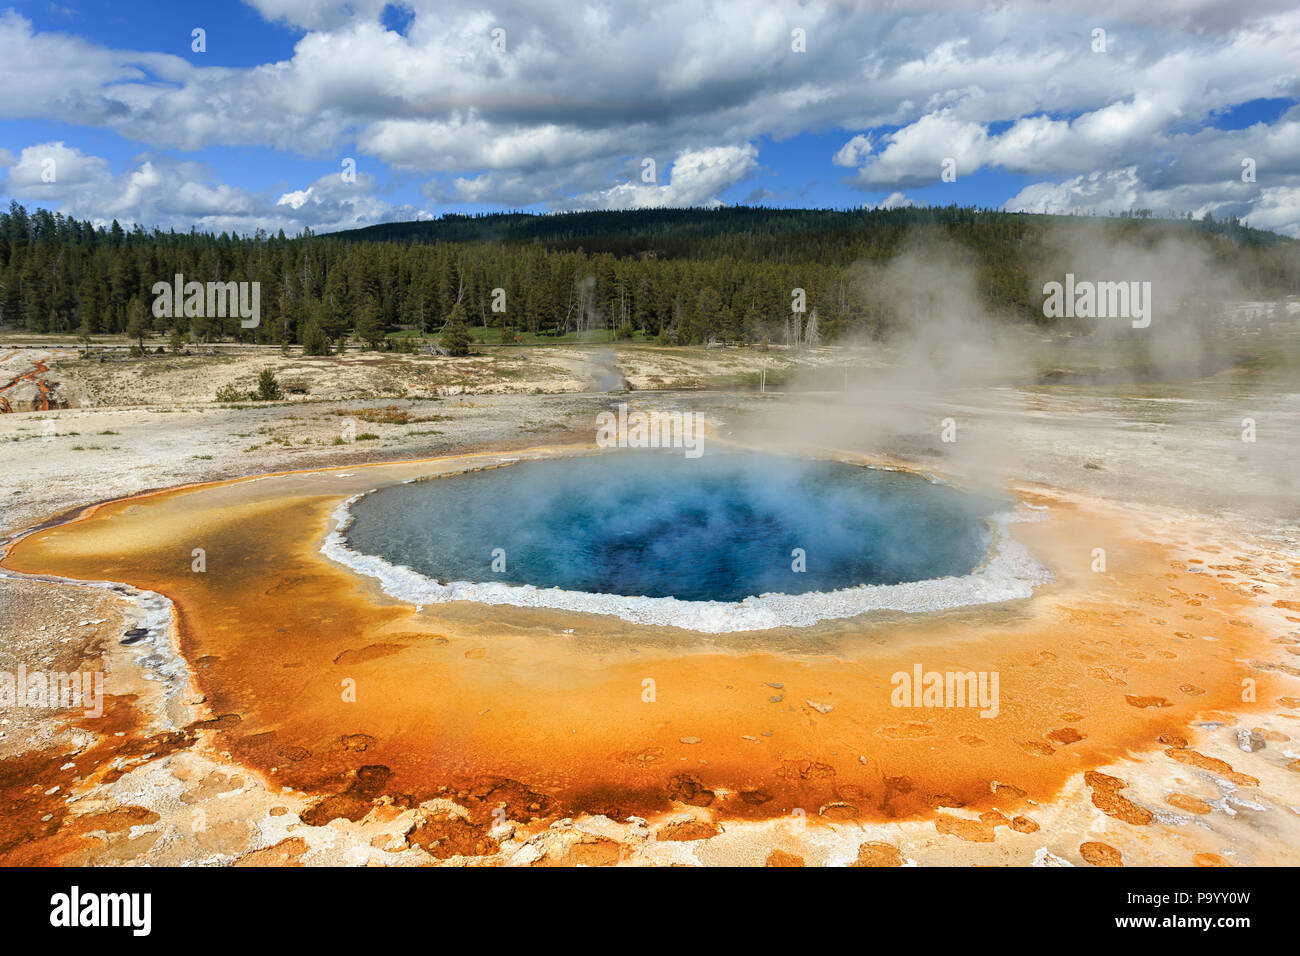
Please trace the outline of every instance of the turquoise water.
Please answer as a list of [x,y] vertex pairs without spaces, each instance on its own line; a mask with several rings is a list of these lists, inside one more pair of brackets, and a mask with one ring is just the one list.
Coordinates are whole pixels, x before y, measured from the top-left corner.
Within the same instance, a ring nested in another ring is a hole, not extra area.
[[[354,503],[354,520],[346,534],[349,547],[411,568],[437,581],[497,582],[619,595],[729,601],[770,592],[793,594],[872,584],[891,584],[968,573],[983,560],[989,537],[983,519],[1006,505],[902,473],[871,470],[854,465],[754,454],[716,454],[688,460],[681,453],[626,451],[588,457],[523,462],[500,468],[384,488]],[[796,572],[794,550],[803,549],[805,570]]]

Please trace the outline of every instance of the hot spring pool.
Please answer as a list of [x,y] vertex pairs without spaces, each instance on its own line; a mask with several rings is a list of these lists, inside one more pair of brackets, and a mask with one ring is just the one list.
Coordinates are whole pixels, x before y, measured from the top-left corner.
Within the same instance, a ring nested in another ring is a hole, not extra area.
[[[625,618],[717,630],[799,623],[919,602],[925,607],[1017,596],[1026,590],[1015,569],[987,561],[1008,502],[962,492],[906,473],[764,454],[714,454],[691,460],[673,453],[632,451],[583,457],[537,460],[388,487],[359,497],[325,549],[329,556],[380,578],[388,591],[417,603],[464,599],[616,613]],[[957,601],[944,600],[931,586],[951,581]],[[718,614],[718,606],[758,613]]]

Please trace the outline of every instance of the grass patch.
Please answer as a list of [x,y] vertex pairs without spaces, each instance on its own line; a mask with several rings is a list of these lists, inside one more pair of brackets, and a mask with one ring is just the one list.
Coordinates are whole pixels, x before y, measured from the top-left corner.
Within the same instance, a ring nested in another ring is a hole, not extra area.
[[370,424],[402,425],[429,422],[450,420],[450,416],[437,414],[422,416],[413,415],[409,410],[400,409],[397,405],[390,405],[377,409],[334,409],[332,414],[343,417],[353,417]]

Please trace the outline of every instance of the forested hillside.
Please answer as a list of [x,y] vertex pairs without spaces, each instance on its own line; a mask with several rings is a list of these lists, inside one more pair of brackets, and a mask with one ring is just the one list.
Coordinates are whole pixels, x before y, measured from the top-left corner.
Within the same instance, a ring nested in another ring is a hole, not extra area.
[[[872,284],[872,270],[908,247],[956,248],[968,259],[982,307],[1011,321],[1045,322],[1036,285],[1046,232],[1057,225],[1089,222],[1114,239],[1149,244],[1176,234],[1205,245],[1215,262],[1233,270],[1245,291],[1263,298],[1295,293],[1300,272],[1300,243],[1230,221],[1152,220],[1141,214],[1105,220],[1079,220],[953,207],[885,210],[675,209],[535,215],[446,216],[438,220],[380,225],[331,235],[233,236],[104,228],[13,204],[0,219],[0,327],[37,332],[185,335],[195,342],[230,338],[269,343],[306,343],[315,351],[348,335],[374,345],[399,327],[435,333],[449,323],[498,327],[505,342],[518,330],[546,335],[593,329],[629,336],[639,332],[668,343],[806,338],[815,309],[812,337],[826,342],[849,333],[878,335],[907,320]],[[261,325],[242,330],[238,318],[154,318],[152,286],[180,274],[188,281],[260,282]],[[792,289],[806,292],[807,310],[790,331]],[[936,263],[935,282],[943,281],[943,264]]]

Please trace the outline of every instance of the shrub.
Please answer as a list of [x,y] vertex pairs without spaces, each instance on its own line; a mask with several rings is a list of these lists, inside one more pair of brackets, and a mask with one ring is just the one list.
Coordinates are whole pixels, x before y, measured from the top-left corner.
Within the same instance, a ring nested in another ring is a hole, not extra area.
[[284,396],[273,370],[268,368],[262,370],[259,375],[257,392],[250,396],[259,401],[280,401]]
[[217,389],[216,396],[216,401],[220,403],[233,403],[247,400],[247,395],[239,390],[232,384],[226,384]]
[[313,316],[306,324],[302,333],[303,354],[309,356],[320,356],[330,354],[329,340],[317,319]]
[[440,344],[451,356],[465,356],[470,354],[470,347],[472,339],[466,327],[460,323],[452,323],[447,325],[440,337]]

